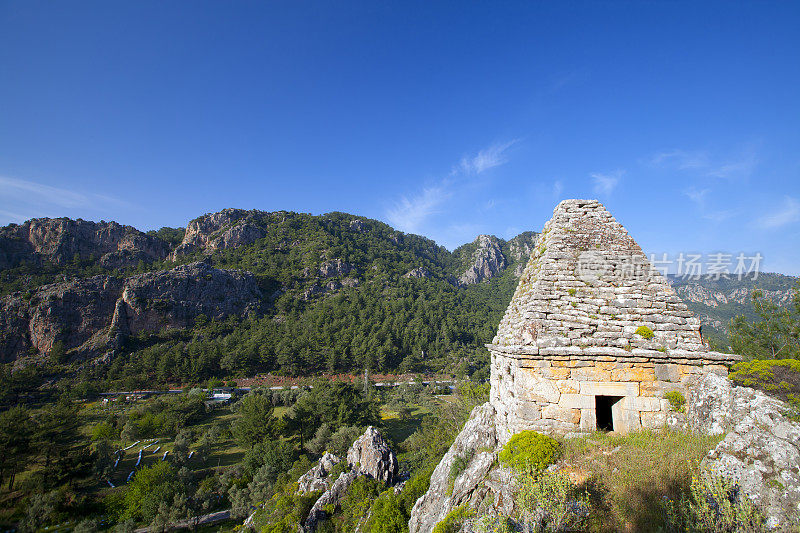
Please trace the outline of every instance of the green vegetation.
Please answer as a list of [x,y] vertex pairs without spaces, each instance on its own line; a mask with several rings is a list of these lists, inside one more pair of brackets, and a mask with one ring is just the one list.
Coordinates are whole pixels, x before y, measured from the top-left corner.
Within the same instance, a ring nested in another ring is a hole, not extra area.
[[753,291],[752,296],[753,309],[756,316],[755,320],[751,321],[744,315],[737,316],[731,321],[730,328],[731,345],[735,352],[743,355],[747,359],[800,359],[800,281],[793,291],[792,306],[783,307],[779,306],[764,296],[762,291]]
[[525,530],[535,529],[537,525],[545,531],[579,531],[584,530],[590,511],[590,496],[587,490],[574,485],[567,474],[559,472],[544,472],[534,476],[529,475],[520,477],[520,487],[516,495],[517,504],[523,517],[538,517],[526,526]]
[[795,413],[790,413],[792,417],[796,419],[800,418],[800,359],[774,359],[760,360],[759,359],[738,363],[732,367],[729,377],[735,384],[759,389],[788,403]]
[[680,412],[684,412],[686,400],[684,396],[681,392],[677,391],[670,391],[664,395],[664,398],[668,400],[671,406],[675,411]]
[[520,472],[531,473],[543,470],[551,464],[559,457],[560,445],[556,440],[548,436],[532,431],[523,431],[512,436],[503,448],[498,457],[501,464]]
[[754,532],[766,530],[764,518],[750,498],[745,495],[733,482],[704,469],[692,478],[690,493],[682,495],[679,501],[668,500],[666,504],[667,527],[673,531],[729,532],[731,531]]
[[465,521],[475,516],[475,512],[466,504],[457,507],[447,514],[444,519],[437,524],[433,529],[433,533],[458,533],[461,529],[461,527]]
[[652,330],[648,327],[646,326],[641,326],[639,327],[638,327],[635,333],[645,339],[649,340],[653,338],[654,338],[654,334]]
[[568,466],[561,471],[570,475],[580,492],[588,491],[591,513],[586,529],[594,531],[660,531],[665,527],[665,501],[676,501],[689,492],[692,476],[696,474],[699,462],[721,440],[721,436],[709,437],[678,431],[647,431],[635,432],[622,436],[599,432],[562,441],[563,464]]

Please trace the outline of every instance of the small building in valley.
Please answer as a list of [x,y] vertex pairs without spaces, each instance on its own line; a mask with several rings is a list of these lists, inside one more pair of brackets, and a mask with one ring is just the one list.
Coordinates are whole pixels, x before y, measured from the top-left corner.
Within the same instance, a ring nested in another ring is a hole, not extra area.
[[688,386],[708,371],[726,375],[728,366],[742,357],[711,351],[701,337],[699,319],[694,317],[660,272],[654,269],[641,249],[601,203],[595,200],[565,200],[556,207],[552,219],[545,225],[492,343],[487,346],[491,354],[491,402],[497,413],[497,431],[502,442],[521,430],[562,433],[607,429],[623,433],[640,428],[654,428],[664,426],[671,407],[665,394],[675,390],[686,396]]

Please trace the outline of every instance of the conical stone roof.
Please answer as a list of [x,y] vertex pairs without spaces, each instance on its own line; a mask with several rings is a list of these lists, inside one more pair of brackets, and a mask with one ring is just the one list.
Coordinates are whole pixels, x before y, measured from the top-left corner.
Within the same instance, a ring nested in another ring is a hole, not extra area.
[[598,200],[563,200],[557,207],[551,219],[546,223],[492,343],[486,346],[491,350],[521,356],[572,355],[624,357],[628,356],[679,359],[736,360],[739,356],[709,352],[700,335],[700,322],[687,308],[660,272],[654,270],[640,247]]

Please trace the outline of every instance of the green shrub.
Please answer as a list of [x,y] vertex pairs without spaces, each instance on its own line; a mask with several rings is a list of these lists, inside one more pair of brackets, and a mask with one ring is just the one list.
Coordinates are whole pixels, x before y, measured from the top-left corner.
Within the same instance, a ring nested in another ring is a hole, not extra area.
[[467,467],[471,461],[474,455],[474,450],[470,450],[466,455],[459,455],[455,457],[451,466],[449,474],[449,477],[451,481],[456,479]]
[[[523,476],[520,480],[520,488],[516,496],[516,503],[524,518],[524,531],[582,531],[590,513],[590,500],[589,495],[585,490],[581,491],[571,481],[568,475],[560,472],[553,472],[534,476]],[[534,523],[528,523],[529,517],[535,517]]]
[[726,478],[718,476],[707,470],[692,478],[690,493],[677,501],[665,500],[665,512],[668,530],[683,531],[724,532],[750,532],[765,531],[764,517],[749,497],[744,494],[739,487]]
[[523,431],[513,436],[503,448],[499,455],[500,463],[519,472],[529,473],[543,470],[557,459],[560,453],[560,444],[552,438],[533,431]]
[[575,296],[577,292],[575,288],[570,288],[568,291],[570,296]]
[[654,334],[653,332],[649,327],[645,326],[640,326],[636,331],[635,333],[648,340],[654,338]]
[[443,520],[436,524],[433,530],[433,533],[457,533],[465,521],[475,516],[475,514],[473,510],[469,508],[467,504],[462,504],[448,513]]
[[685,411],[685,406],[686,400],[684,396],[681,392],[677,391],[671,391],[667,393],[663,396],[667,399],[674,410],[681,413]]

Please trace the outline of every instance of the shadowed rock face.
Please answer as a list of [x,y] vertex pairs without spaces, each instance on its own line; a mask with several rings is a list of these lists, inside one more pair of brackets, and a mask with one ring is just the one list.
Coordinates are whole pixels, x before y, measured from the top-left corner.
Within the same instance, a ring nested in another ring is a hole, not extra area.
[[[91,278],[71,281],[43,286],[28,299],[17,293],[0,300],[0,362],[10,362],[29,352],[48,353],[56,341],[62,342],[67,349],[87,344],[98,333],[106,329],[109,324],[124,283],[123,279],[105,276],[96,276]],[[96,339],[103,345],[107,338]]]
[[94,355],[109,349],[116,336],[146,331],[151,332],[165,328],[190,327],[197,316],[203,314],[210,318],[223,318],[232,314],[241,315],[258,309],[262,296],[252,274],[240,271],[215,269],[204,263],[192,263],[169,270],[138,275],[126,279],[110,276],[101,276],[47,285],[30,294],[16,293],[0,300],[0,361],[10,362],[30,352],[47,353],[58,340],[76,355]]
[[20,225],[12,225],[0,228],[0,269],[13,267],[23,262],[37,262],[43,258],[61,265],[77,258],[84,260],[94,257],[99,259],[102,265],[109,268],[117,268],[135,265],[141,260],[149,262],[166,258],[169,252],[168,244],[156,237],[145,234],[130,226],[125,226],[112,222],[94,222],[64,218],[41,218],[27,221]]
[[[485,500],[493,501],[493,508],[510,513],[513,498],[511,494],[512,483],[510,472],[496,466],[498,441],[494,423],[495,411],[491,404],[487,403],[475,408],[472,412],[469,419],[432,474],[428,491],[415,502],[409,522],[409,533],[428,533],[455,508],[465,503],[475,510]],[[467,458],[467,466],[451,482],[450,475],[452,467],[457,458]]]
[[476,239],[477,247],[472,256],[472,263],[467,269],[459,278],[459,282],[464,285],[468,285],[475,284],[493,277],[502,272],[507,267],[507,261],[501,250],[500,243],[495,236],[481,235]]

